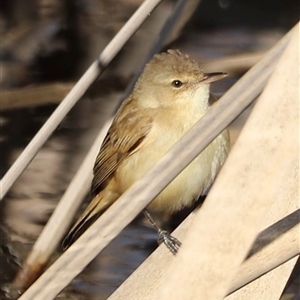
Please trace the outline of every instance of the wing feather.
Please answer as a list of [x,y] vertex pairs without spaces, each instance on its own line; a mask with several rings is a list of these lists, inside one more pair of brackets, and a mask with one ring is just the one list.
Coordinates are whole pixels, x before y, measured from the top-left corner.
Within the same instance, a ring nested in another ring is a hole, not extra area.
[[118,167],[127,157],[131,155],[141,147],[143,146],[143,141],[150,131],[152,126],[152,118],[147,114],[147,110],[142,110],[138,111],[130,111],[126,114],[117,115],[105,138],[101,147],[94,166],[94,178],[93,178],[91,191],[92,195],[98,194],[105,186],[107,180],[115,171]]

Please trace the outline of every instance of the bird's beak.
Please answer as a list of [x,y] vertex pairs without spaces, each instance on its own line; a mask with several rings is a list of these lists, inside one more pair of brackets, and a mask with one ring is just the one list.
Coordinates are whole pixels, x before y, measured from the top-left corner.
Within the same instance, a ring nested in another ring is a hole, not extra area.
[[203,79],[199,82],[207,84],[210,83],[220,80],[228,76],[228,74],[226,73],[220,72],[217,72],[213,73],[204,73],[204,75]]

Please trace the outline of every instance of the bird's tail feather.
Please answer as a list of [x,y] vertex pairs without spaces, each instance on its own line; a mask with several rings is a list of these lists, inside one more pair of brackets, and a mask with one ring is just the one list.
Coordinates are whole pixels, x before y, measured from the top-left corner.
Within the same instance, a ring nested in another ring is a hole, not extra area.
[[62,243],[62,247],[64,251],[65,250],[73,244],[86,230],[113,202],[114,201],[103,201],[102,193],[101,193],[96,196],[95,196],[91,202],[87,207],[79,219],[71,229],[64,239]]

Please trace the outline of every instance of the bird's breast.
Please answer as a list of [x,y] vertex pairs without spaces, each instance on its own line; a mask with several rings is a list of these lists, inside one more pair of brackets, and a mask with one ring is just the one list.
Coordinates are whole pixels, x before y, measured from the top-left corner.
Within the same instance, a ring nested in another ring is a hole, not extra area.
[[[116,178],[121,194],[125,191],[135,182],[139,179],[158,162],[177,141],[197,122],[200,117],[192,114],[186,115],[182,115],[178,118],[170,113],[167,117],[164,113],[162,117],[157,114],[150,132],[144,140],[141,148],[126,159],[119,167],[116,173]],[[167,210],[171,211],[175,211],[180,209],[184,206],[191,204],[192,200],[200,195],[212,182],[216,173],[225,160],[223,153],[227,148],[227,144],[226,139],[221,134],[185,169],[168,185],[168,187],[156,197],[149,206],[150,209],[161,211]],[[174,160],[178,159],[174,156]]]

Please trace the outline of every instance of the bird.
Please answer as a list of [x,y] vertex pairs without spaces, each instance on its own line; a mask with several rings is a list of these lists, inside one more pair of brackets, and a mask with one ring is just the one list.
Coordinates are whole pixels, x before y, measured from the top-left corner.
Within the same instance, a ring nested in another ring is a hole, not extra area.
[[[81,216],[66,236],[63,242],[63,249],[67,249],[88,227],[128,189],[159,161],[163,156],[210,108],[213,97],[210,91],[210,84],[227,76],[225,72],[206,73],[202,70],[198,62],[179,50],[170,49],[165,52],[157,54],[148,62],[130,94],[118,110],[97,155],[93,169],[93,178],[91,186],[91,201]],[[181,245],[180,241],[158,226],[151,216],[150,211],[174,213],[192,204],[198,197],[207,193],[225,161],[229,151],[230,139],[228,129],[225,129],[154,199],[143,211],[158,233],[159,243],[163,242],[175,256]]]

